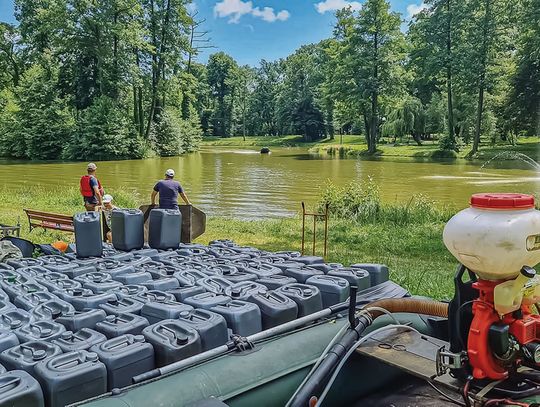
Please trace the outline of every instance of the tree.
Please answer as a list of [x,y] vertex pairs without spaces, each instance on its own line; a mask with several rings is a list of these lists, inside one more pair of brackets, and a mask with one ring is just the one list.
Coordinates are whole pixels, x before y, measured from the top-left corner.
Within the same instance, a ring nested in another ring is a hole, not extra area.
[[418,65],[425,65],[423,71],[425,80],[434,81],[439,89],[444,83],[447,105],[447,135],[441,142],[441,147],[457,151],[454,104],[455,81],[458,70],[458,61],[464,61],[461,51],[462,38],[463,34],[464,8],[460,7],[458,0],[426,0],[427,9],[417,14],[411,28],[411,36],[414,47],[411,53],[411,58]]
[[418,145],[422,145],[421,141],[426,131],[426,115],[424,107],[419,99],[412,97],[407,97],[390,113],[388,119],[383,126],[383,132],[387,135],[391,135],[401,138],[406,135],[410,135]]
[[237,93],[236,99],[237,101],[238,115],[241,121],[241,131],[244,141],[246,140],[247,128],[247,116],[251,103],[251,99],[254,89],[254,70],[248,66],[243,66],[238,69],[238,73],[235,80],[235,84],[234,88]]
[[231,134],[231,130],[234,100],[234,83],[238,70],[238,66],[233,58],[223,52],[219,52],[211,55],[207,67],[207,72],[208,82],[217,105],[214,111],[214,115],[213,119],[214,125],[214,135],[228,138]]
[[362,8],[357,14],[347,8],[337,13],[338,21],[335,31],[335,36],[340,41],[340,45],[333,57],[337,59],[335,65],[341,63],[342,68],[336,70],[334,78],[334,92],[338,98],[343,97],[345,102],[356,105],[363,118],[369,154],[375,153],[379,136],[380,118],[381,107],[385,102],[401,92],[400,73],[404,56],[404,37],[400,30],[401,21],[399,15],[390,11],[390,4],[384,0],[367,0]]
[[255,70],[255,83],[249,115],[251,119],[251,127],[253,134],[264,135],[278,135],[277,112],[277,100],[283,76],[282,69],[282,65],[279,61],[271,62],[263,60],[260,63],[260,67]]

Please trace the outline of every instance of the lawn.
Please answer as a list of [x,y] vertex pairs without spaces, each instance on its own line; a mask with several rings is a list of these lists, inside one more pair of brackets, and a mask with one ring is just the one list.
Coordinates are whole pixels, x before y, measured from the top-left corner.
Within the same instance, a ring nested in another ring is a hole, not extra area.
[[[361,262],[373,262],[386,264],[390,267],[392,279],[406,287],[413,293],[440,298],[448,298],[452,291],[452,279],[455,263],[444,247],[441,236],[444,224],[442,220],[415,221],[409,224],[399,224],[399,220],[362,223],[334,217],[330,220],[329,233],[329,251],[327,261],[342,263],[346,265]],[[73,242],[73,235],[61,232],[39,229],[29,232],[28,225],[22,208],[29,208],[65,214],[72,214],[83,210],[80,197],[76,188],[67,188],[52,194],[39,188],[31,189],[9,190],[0,187],[0,223],[15,225],[19,219],[22,225],[21,236],[36,243],[48,243],[60,239]],[[268,250],[300,250],[301,236],[301,221],[297,218],[292,218],[251,221],[218,217],[209,217],[207,231],[197,242],[208,244],[210,240],[224,238],[232,239],[242,245],[249,245]],[[119,190],[114,193],[118,207],[138,207],[143,199],[126,191]],[[322,236],[319,236],[318,254],[322,253]]]
[[[363,136],[353,135],[337,136],[333,139],[328,138],[314,142],[304,142],[301,136],[288,135],[279,137],[249,136],[244,142],[242,137],[231,137],[227,138],[213,137],[204,137],[202,145],[204,146],[269,147],[275,146],[284,147],[302,147],[309,148],[311,152],[335,155],[361,156],[367,154],[367,146]],[[447,157],[454,158],[467,158],[471,146],[463,146],[460,152],[456,154],[440,151],[438,141],[426,141],[420,146],[413,142],[394,143],[384,138],[377,148],[376,156],[430,158],[443,158]],[[474,159],[488,160],[505,151],[511,151],[524,154],[536,160],[539,156],[540,150],[540,139],[536,137],[520,138],[516,145],[512,145],[501,143],[493,145],[484,140],[481,144],[480,151],[475,155]]]

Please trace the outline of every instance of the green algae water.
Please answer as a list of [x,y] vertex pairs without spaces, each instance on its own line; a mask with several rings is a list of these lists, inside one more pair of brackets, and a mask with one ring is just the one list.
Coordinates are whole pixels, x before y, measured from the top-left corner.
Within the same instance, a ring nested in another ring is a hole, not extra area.
[[[509,192],[536,193],[540,188],[540,172],[532,166],[518,160],[495,160],[482,168],[483,161],[474,162],[463,160],[440,161],[393,158],[369,159],[347,158],[343,159],[322,155],[312,155],[304,148],[273,148],[270,155],[260,154],[258,149],[241,149],[218,147],[205,147],[200,152],[178,157],[98,162],[98,175],[107,193],[114,194],[115,189],[122,188],[137,193],[142,203],[148,203],[154,183],[161,178],[167,168],[173,168],[192,202],[210,215],[250,219],[274,218],[294,215],[300,211],[300,202],[315,203],[325,183],[329,180],[339,185],[354,181],[364,181],[371,177],[379,185],[382,198],[388,202],[407,202],[413,194],[423,193],[438,202],[460,208],[466,205],[471,194],[477,192]],[[51,194],[58,193],[60,187],[70,186],[78,187],[79,177],[85,173],[86,163],[61,162],[41,163],[0,161],[0,183],[8,188],[21,186],[50,188]]]

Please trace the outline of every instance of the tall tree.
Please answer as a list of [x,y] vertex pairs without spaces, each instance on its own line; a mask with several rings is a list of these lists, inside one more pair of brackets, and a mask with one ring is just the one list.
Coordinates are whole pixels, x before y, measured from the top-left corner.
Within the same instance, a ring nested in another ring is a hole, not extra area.
[[355,13],[349,8],[337,13],[338,22],[334,33],[341,44],[335,57],[341,62],[342,68],[335,72],[334,81],[338,96],[345,97],[347,102],[358,106],[359,111],[363,118],[369,154],[375,153],[379,136],[379,128],[381,124],[381,104],[403,90],[400,85],[402,76],[401,72],[405,48],[404,37],[400,29],[401,21],[399,14],[390,11],[390,3],[385,0],[367,0],[359,12]]
[[231,128],[232,122],[235,80],[238,70],[238,66],[234,59],[223,52],[219,52],[210,56],[207,68],[208,83],[216,100],[217,105],[214,114],[214,135],[228,138],[231,134]]

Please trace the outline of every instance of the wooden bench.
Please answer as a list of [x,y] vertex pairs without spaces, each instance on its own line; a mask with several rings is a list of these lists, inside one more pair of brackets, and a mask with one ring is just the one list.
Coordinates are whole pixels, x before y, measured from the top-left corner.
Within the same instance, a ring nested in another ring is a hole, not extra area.
[[50,229],[63,231],[68,232],[74,232],[73,217],[69,215],[56,214],[38,211],[27,209],[23,209],[27,216],[29,221],[30,231],[34,228],[39,227],[46,229]]

